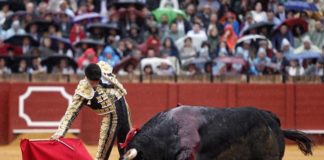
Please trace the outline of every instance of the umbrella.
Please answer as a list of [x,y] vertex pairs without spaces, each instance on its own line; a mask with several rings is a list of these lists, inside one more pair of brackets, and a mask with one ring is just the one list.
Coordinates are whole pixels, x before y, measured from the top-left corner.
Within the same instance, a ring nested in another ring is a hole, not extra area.
[[175,68],[172,64],[170,60],[169,59],[161,58],[154,57],[152,58],[145,58],[141,60],[141,70],[143,71],[145,66],[150,65],[152,68],[154,73],[155,72],[158,70],[158,66],[162,63],[165,63],[174,68]]
[[89,12],[91,13],[85,13],[74,17],[73,20],[74,23],[78,23],[78,22],[86,20],[90,21],[91,20],[101,18],[99,19],[103,18],[99,13],[93,12]]
[[93,33],[96,28],[100,29],[103,33],[108,34],[109,30],[117,30],[115,31],[120,32],[120,29],[119,29],[117,24],[115,23],[103,24],[105,23],[91,23],[93,24],[89,24],[87,27],[87,30],[88,32]]
[[292,54],[286,55],[286,57],[288,60],[299,59],[308,59],[319,58],[321,57],[321,53],[317,52],[307,51],[303,52],[302,52],[298,54]]
[[33,46],[39,46],[39,42],[33,38],[30,34],[18,34],[16,35],[15,35],[6,39],[5,41],[4,39],[4,42],[9,44],[22,46],[23,45],[23,41],[26,37],[27,38],[30,40],[30,45]]
[[152,12],[154,16],[157,21],[160,21],[161,16],[166,15],[168,18],[169,22],[172,22],[175,18],[176,20],[177,15],[179,14],[186,18],[187,17],[185,13],[182,10],[176,9],[169,7],[167,8],[159,8],[155,10]]
[[245,30],[242,31],[240,35],[244,35],[249,34],[250,31],[253,30],[257,30],[257,33],[260,33],[261,28],[262,28],[266,27],[269,32],[270,33],[275,25],[274,23],[268,22],[258,22],[260,23],[255,23],[251,25]]
[[25,28],[26,31],[30,31],[29,30],[32,25],[36,25],[38,28],[38,32],[43,33],[43,32],[47,32],[48,31],[50,26],[53,26],[57,29],[55,30],[59,30],[59,25],[53,21],[40,20],[36,20],[28,24],[27,25]]
[[41,63],[42,65],[46,65],[48,69],[49,72],[51,72],[52,68],[56,65],[60,63],[61,60],[66,60],[69,66],[73,67],[74,70],[76,70],[77,66],[77,62],[72,58],[68,56],[62,55],[52,55],[54,56],[50,56],[42,60]]
[[87,39],[83,39],[75,43],[74,44],[75,47],[79,47],[84,44],[86,44],[90,46],[94,47],[98,45],[105,45],[103,41],[100,41],[92,39],[86,38]]
[[252,35],[248,35],[244,36],[239,39],[238,40],[236,43],[235,48],[242,45],[244,41],[253,41],[250,43],[257,43],[261,40],[266,40],[268,43],[268,48],[272,48],[272,46],[271,41],[266,38],[265,36],[261,35],[254,34]]
[[307,11],[305,10],[310,11],[317,12],[318,10],[318,9],[314,3],[310,3],[302,1],[289,1],[284,4],[286,10],[301,11]]
[[71,46],[70,40],[62,37],[54,36],[49,36],[49,37],[52,41],[53,43],[57,45],[57,43],[61,42],[64,43],[65,47],[65,48],[69,48],[72,49],[72,44]]
[[300,18],[290,18],[292,19],[288,19],[284,21],[279,25],[274,28],[273,32],[276,32],[282,25],[286,25],[289,29],[295,28],[293,27],[297,26],[304,28],[302,30],[305,32],[309,31],[308,30],[308,24],[304,19]]
[[221,57],[217,58],[213,61],[218,62],[220,62],[230,64],[238,64],[245,65],[246,63],[246,62],[243,58],[235,57]]
[[129,64],[132,64],[136,67],[138,64],[140,60],[136,58],[129,56],[121,60],[120,63],[116,65],[113,69],[113,73],[115,73],[115,74],[119,72],[119,70],[123,69],[123,68]]
[[15,12],[11,15],[10,15],[7,17],[6,18],[4,23],[2,27],[2,28],[6,30],[10,28],[11,26],[12,20],[13,22],[14,17],[17,17],[19,21],[23,21],[26,17],[28,15],[32,16],[33,19],[36,19],[37,17],[38,16],[32,13],[28,13],[25,11],[17,11]]
[[112,3],[112,6],[115,6],[117,9],[122,8],[128,8],[128,7],[133,5],[133,7],[134,5],[136,9],[140,10],[144,8],[145,5],[146,4],[138,0],[119,0],[116,2]]
[[15,2],[12,0],[0,0],[0,8],[3,9],[1,8],[5,5],[9,5],[10,10],[15,11],[21,10],[25,10],[25,7],[23,2],[19,3],[20,2]]

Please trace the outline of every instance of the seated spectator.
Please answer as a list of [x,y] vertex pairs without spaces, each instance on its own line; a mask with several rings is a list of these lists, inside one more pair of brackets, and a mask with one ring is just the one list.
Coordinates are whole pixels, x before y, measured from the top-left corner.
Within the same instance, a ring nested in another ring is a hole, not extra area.
[[[249,28],[252,24],[256,23],[253,18],[251,13],[249,13],[251,12],[247,13],[245,17],[245,21],[243,25],[243,28],[241,29],[240,36],[244,35],[243,34],[243,32],[245,32],[248,28],[249,30]],[[254,33],[249,33],[252,34],[256,34]]]
[[69,36],[70,41],[73,45],[76,41],[77,42],[85,38],[86,38],[86,34],[84,29],[81,25],[77,24],[75,24],[71,29]]
[[239,47],[236,48],[235,56],[238,56],[244,59],[244,60],[248,60],[249,58],[249,52],[248,51],[243,49],[243,48],[239,46]]
[[223,33],[221,40],[222,38],[222,41],[226,42],[226,44],[229,48],[231,52],[234,52],[235,48],[236,41],[238,40],[238,37],[234,31],[232,26],[230,25],[226,25],[225,29],[224,30],[224,35]]
[[117,65],[120,61],[120,58],[119,57],[115,52],[112,47],[108,46],[107,47],[106,46],[104,50],[99,56],[99,61],[103,61],[107,63],[113,67]]
[[277,7],[276,17],[282,22],[286,20],[287,16],[284,5],[283,3],[279,3]]
[[147,51],[147,56],[145,57],[149,58],[158,57],[157,54],[153,48],[149,48]]
[[115,47],[115,51],[117,55],[118,55],[121,60],[124,59],[122,58],[127,56],[126,53],[126,45],[124,40],[122,40],[118,42],[117,47],[116,49]]
[[26,33],[24,29],[22,27],[21,29],[20,22],[17,20],[13,22],[11,26],[11,28],[6,31],[5,38],[7,39],[15,35],[20,34],[24,34]]
[[23,59],[19,61],[19,63],[16,73],[28,73],[29,72],[29,68],[27,62],[27,60],[25,59]]
[[303,27],[296,25],[298,26],[294,26],[292,29],[293,34],[294,44],[296,47],[301,45],[303,43],[302,40],[304,31]]
[[127,75],[139,75],[139,71],[133,63],[130,63],[126,64],[123,68],[123,69],[118,72],[118,75],[126,76]]
[[143,71],[143,75],[146,76],[150,76],[154,74],[153,71],[153,69],[151,65],[146,65],[145,67],[144,65]]
[[4,58],[0,58],[0,75],[11,74],[11,69],[6,66],[6,62]]
[[266,53],[267,57],[272,58],[274,56],[273,49],[268,47],[270,46],[269,45],[267,40],[260,40],[259,43],[259,47],[261,47],[265,49],[266,51]]
[[222,76],[227,75],[227,65],[225,63],[219,62],[217,64],[212,67],[212,74],[215,76]]
[[174,69],[173,68],[173,67],[166,63],[162,62],[157,66],[155,73],[156,75],[161,76],[173,76],[175,73]]
[[183,32],[186,34],[190,29],[191,31],[191,26],[190,22],[183,17],[183,15],[179,14],[178,13],[176,20],[175,18],[174,22],[177,23],[178,31]]
[[[240,25],[236,18],[235,14],[231,12],[227,12],[226,15],[226,23],[225,21],[224,26],[226,29],[226,26],[230,25],[235,33],[235,35],[239,35],[240,31]],[[225,33],[225,29],[224,30]]]
[[215,52],[217,48],[217,46],[220,40],[220,37],[218,29],[216,27],[212,27],[209,31],[208,36],[208,41],[210,44],[210,52]]
[[79,72],[80,71],[82,72],[85,68],[87,66],[92,63],[96,63],[98,62],[98,58],[97,58],[95,50],[91,48],[88,48],[78,60],[77,60]]
[[275,55],[271,60],[272,63],[276,64],[276,68],[275,73],[284,73],[285,69],[289,64],[289,62],[286,58],[282,52],[280,52],[276,51],[275,54]]
[[179,32],[178,27],[176,22],[172,22],[174,23],[171,23],[170,28],[168,31],[163,34],[163,40],[167,37],[173,38],[172,39],[174,42],[181,38],[182,37],[186,36],[185,35],[185,32],[184,31],[180,31]]
[[146,49],[150,48],[154,49],[155,53],[158,53],[160,49],[160,39],[158,35],[157,34],[154,34],[150,35],[147,39],[145,43],[146,47]]
[[193,45],[192,44],[192,38],[188,37],[184,40],[184,46],[180,49],[179,56],[181,61],[187,60],[188,59],[193,58],[197,56],[197,52]]
[[258,75],[259,74],[264,74],[267,70],[265,69],[267,69],[266,65],[270,63],[271,63],[271,59],[266,55],[266,50],[264,48],[260,47],[258,50],[257,54],[257,58],[253,61],[253,63],[256,69]]
[[297,59],[293,59],[289,61],[290,65],[290,67],[289,65],[286,69],[289,76],[300,76],[304,75],[304,69],[301,65],[300,66],[298,61]]
[[42,59],[43,58],[47,58],[45,57],[51,56],[56,54],[54,50],[51,48],[53,48],[52,41],[49,37],[43,37],[42,41],[41,42],[41,47],[40,45],[39,50],[41,54]]
[[258,22],[262,22],[267,20],[267,16],[265,12],[261,10],[263,9],[262,7],[262,3],[260,2],[256,2],[255,6],[254,7],[255,10],[251,11],[254,21],[258,23]]
[[305,75],[318,76],[323,76],[324,74],[324,60],[323,58],[319,58],[316,63],[317,64],[308,66],[306,70],[305,71]]
[[161,33],[165,33],[169,31],[169,23],[168,16],[166,15],[162,15],[160,18],[160,23],[158,24],[159,28],[159,30]]
[[268,10],[267,13],[267,19],[266,20],[267,22],[275,24],[275,26],[280,25],[281,22],[280,19],[278,19],[275,15],[274,11],[272,10]]
[[321,21],[316,21],[315,28],[315,30],[314,31],[310,31],[308,34],[311,40],[314,44],[315,45],[319,47],[323,46],[324,44],[324,30],[323,25]]
[[285,38],[282,40],[281,51],[282,51],[284,56],[291,55],[289,54],[294,54],[294,48],[290,45],[289,41]]
[[165,53],[169,56],[179,57],[179,52],[176,46],[175,45],[173,40],[169,37],[165,38],[162,44],[162,46],[160,50],[160,54]]
[[203,42],[208,40],[207,34],[206,34],[205,30],[202,29],[201,26],[202,28],[201,24],[197,23],[196,22],[193,26],[193,29],[188,32],[187,35],[187,36],[192,38],[193,40],[194,38],[193,45],[194,47],[198,49],[199,49],[202,43]]
[[39,41],[41,39],[41,35],[39,34],[38,27],[36,24],[32,24],[29,29],[29,30],[26,31],[36,40]]
[[196,7],[194,4],[190,3],[191,4],[186,5],[185,12],[188,18],[188,20],[192,23],[193,22],[193,18],[194,18],[197,12]]
[[214,28],[216,28],[218,32],[218,34],[221,34],[223,32],[224,28],[223,24],[218,20],[218,15],[216,13],[212,13],[210,16],[210,22],[208,27],[207,32],[210,33],[210,30]]
[[207,5],[204,5],[202,9],[198,14],[198,15],[201,19],[203,23],[202,28],[204,28],[205,31],[207,31],[210,23],[210,16],[212,12],[211,7],[212,6],[210,6],[206,4]]
[[140,29],[136,24],[132,24],[130,27],[128,38],[129,38],[135,41],[139,44],[143,43],[144,42],[144,38],[142,34],[141,33]]
[[69,18],[68,14],[64,13],[61,13],[59,16],[59,26],[60,30],[62,33],[62,37],[67,38],[69,38],[69,34],[71,30],[72,26],[72,23],[70,21],[70,16]]
[[70,75],[75,73],[73,68],[70,66],[69,65],[66,59],[61,59],[59,63],[58,65],[57,63],[56,67],[55,65],[52,71],[53,74],[57,74]]
[[287,26],[286,25],[282,25],[279,29],[280,30],[275,32],[273,37],[272,40],[272,44],[275,49],[280,50],[281,45],[284,38],[286,38],[288,40],[292,47],[294,47],[294,43],[293,36],[291,32],[292,31],[289,31]]
[[24,38],[22,44],[22,53],[25,55],[29,53],[32,47],[30,44],[30,39],[28,38]]
[[303,39],[303,44],[297,48],[295,50],[295,54],[300,54],[304,52],[316,52],[320,53],[321,51],[317,46],[313,45],[309,37],[310,36],[305,36]]
[[188,65],[185,70],[182,74],[189,76],[199,75],[200,74],[199,69],[194,63],[192,63]]
[[45,73],[47,72],[47,68],[42,65],[41,62],[41,58],[37,57],[38,58],[33,58],[32,61],[31,68],[30,66],[29,73],[33,74],[44,73]]
[[58,42],[58,46],[57,53],[60,55],[65,55],[69,57],[73,58],[73,53],[72,49],[66,47],[66,45],[62,42]]
[[1,9],[0,14],[0,22],[4,22],[6,19],[6,17],[8,17],[13,14],[13,11],[10,10],[10,5],[8,4],[4,4]]

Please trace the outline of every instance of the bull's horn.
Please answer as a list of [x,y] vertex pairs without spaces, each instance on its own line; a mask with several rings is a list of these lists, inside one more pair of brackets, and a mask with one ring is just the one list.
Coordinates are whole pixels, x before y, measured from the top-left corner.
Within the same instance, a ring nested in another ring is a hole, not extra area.
[[136,149],[132,148],[133,149],[128,150],[124,156],[124,160],[130,160],[134,159],[137,155],[137,153],[138,153]]

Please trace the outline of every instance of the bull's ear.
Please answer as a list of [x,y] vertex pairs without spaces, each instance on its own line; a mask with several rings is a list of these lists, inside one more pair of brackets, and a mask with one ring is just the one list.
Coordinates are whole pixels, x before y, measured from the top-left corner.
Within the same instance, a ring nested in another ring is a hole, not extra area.
[[133,149],[128,150],[124,156],[123,157],[124,159],[122,160],[130,160],[134,159],[137,155],[138,152],[137,151],[135,148],[131,148]]

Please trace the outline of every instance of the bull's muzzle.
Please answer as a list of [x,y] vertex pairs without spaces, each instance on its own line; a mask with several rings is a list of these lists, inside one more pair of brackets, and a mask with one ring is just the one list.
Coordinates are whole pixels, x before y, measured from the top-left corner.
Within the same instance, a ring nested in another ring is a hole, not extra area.
[[137,155],[137,153],[138,153],[136,149],[132,148],[133,149],[128,150],[123,157],[123,160],[130,160],[134,159]]

